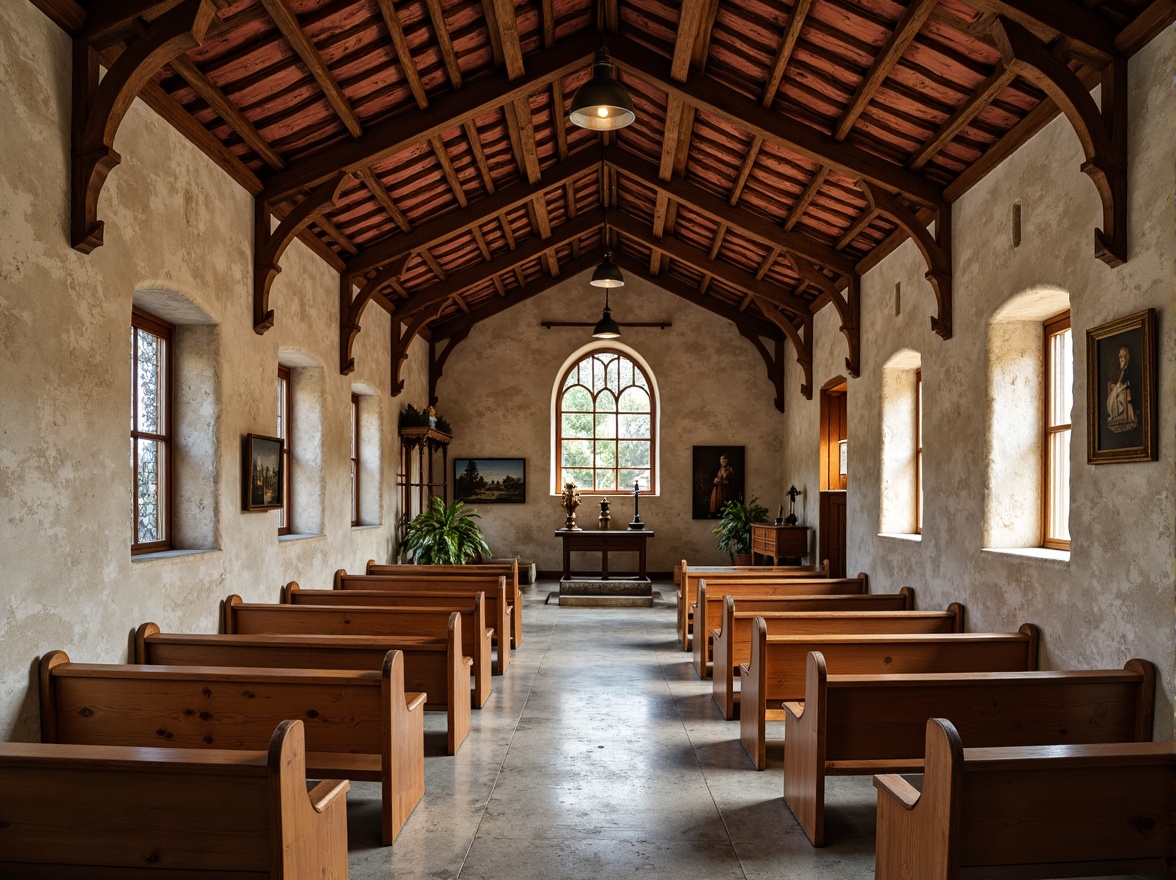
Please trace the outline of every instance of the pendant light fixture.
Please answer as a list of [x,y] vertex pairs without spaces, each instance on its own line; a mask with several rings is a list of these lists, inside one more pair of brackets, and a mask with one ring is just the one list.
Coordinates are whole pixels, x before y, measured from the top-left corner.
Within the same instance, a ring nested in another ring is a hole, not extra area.
[[592,286],[604,288],[616,288],[623,287],[625,283],[620,268],[613,262],[611,254],[610,239],[606,210],[604,214],[605,247],[603,259],[594,271],[590,282]]
[[614,339],[620,337],[621,333],[620,329],[616,322],[612,319],[610,309],[608,303],[608,290],[606,287],[606,301],[601,319],[595,326],[592,335],[593,338],[600,339]]
[[606,47],[602,44],[595,54],[592,77],[578,89],[572,100],[569,118],[575,126],[596,131],[611,131],[623,128],[635,121],[635,113],[632,101],[626,89],[613,75],[613,66]]

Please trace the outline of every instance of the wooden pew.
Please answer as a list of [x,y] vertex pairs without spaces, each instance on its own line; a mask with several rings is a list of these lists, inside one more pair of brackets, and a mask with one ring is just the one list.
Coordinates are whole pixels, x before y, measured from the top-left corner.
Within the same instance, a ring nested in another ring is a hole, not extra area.
[[377,564],[373,560],[369,560],[365,568],[365,574],[371,575],[406,574],[422,574],[432,578],[447,576],[469,576],[475,574],[503,575],[506,579],[508,601],[512,610],[511,646],[517,649],[522,643],[522,608],[518,562],[517,558],[512,558],[509,562],[460,565]]
[[[693,612],[697,599],[697,587],[700,580],[709,580],[713,586],[719,583],[775,583],[791,581],[798,582],[822,583],[830,580],[824,571],[815,571],[802,567],[705,567],[690,567],[683,561],[682,583],[678,595],[678,631],[683,651],[691,651],[691,636],[695,630],[693,624]],[[855,578],[839,579],[847,582],[843,589],[815,588],[797,592],[808,594],[835,593],[869,593],[868,580],[866,574],[860,574]]]
[[[151,621],[140,626],[135,637],[135,660],[138,664],[349,670],[379,670],[388,651],[395,650],[402,654],[406,687],[426,694],[456,692],[468,687],[470,667],[460,648],[460,616],[452,612],[453,630],[443,642],[431,637],[296,634],[290,635],[244,635],[164,633]],[[436,703],[427,701],[422,708],[447,712],[447,753],[454,755],[471,729],[471,714],[468,701],[439,698]]]
[[[472,597],[465,593],[446,593],[416,592],[399,594],[379,591],[302,590],[296,582],[291,582],[280,589],[280,604],[340,607],[373,607],[406,609],[406,623],[414,609],[427,609],[432,612],[460,612],[463,621],[461,630],[463,654],[472,658],[473,682],[472,707],[481,710],[490,695],[492,688],[492,660],[491,643],[494,630],[486,627],[485,594],[479,591]],[[361,617],[348,617],[348,624],[355,625],[362,623]],[[382,635],[382,632],[361,632],[370,635]],[[336,634],[349,634],[351,631],[341,631]]]
[[740,738],[757,771],[766,768],[766,720],[784,720],[784,702],[804,699],[808,652],[821,651],[830,670],[837,674],[888,674],[942,672],[1030,671],[1037,669],[1039,631],[1035,625],[1025,624],[1015,633],[979,633],[769,636],[763,618],[753,620],[750,662],[740,668]]
[[267,751],[200,750],[0,742],[0,777],[4,818],[0,823],[0,875],[8,880],[51,877],[63,880],[112,880],[131,876],[148,880],[235,878],[247,879],[347,878],[348,858],[345,796],[350,784],[347,780],[326,780],[307,791],[305,738],[301,720],[284,720],[273,731]]
[[[413,572],[390,574],[352,575],[343,570],[336,570],[332,586],[333,590],[351,590],[397,592],[465,592],[471,595],[479,591],[486,593],[486,617],[494,632],[493,643],[497,650],[493,671],[497,676],[503,674],[509,666],[512,640],[501,635],[513,632],[516,607],[511,601],[509,582],[504,576],[484,573],[433,576],[419,569],[439,568],[441,566],[412,566]],[[390,566],[387,568],[409,568],[409,566]]]
[[1127,874],[1172,876],[1176,854],[1176,742],[1156,742],[1054,745],[993,748],[963,748],[960,735],[948,720],[934,717],[926,722],[925,765],[921,792],[899,775],[885,774],[873,779],[878,792],[876,871],[877,880],[952,880],[963,877],[1037,878]]
[[804,702],[785,702],[785,755],[783,793],[785,801],[814,846],[824,846],[825,776],[922,771],[926,719],[947,716],[965,740],[982,747],[1150,741],[1154,710],[1155,670],[1150,661],[1131,659],[1123,670],[945,673],[918,675],[828,675],[823,655],[812,651],[807,658]]
[[[711,638],[714,645],[714,661],[712,665],[712,695],[724,718],[730,720],[737,718],[740,697],[734,685],[741,667],[749,662],[754,618],[763,616],[770,635],[805,634],[794,630],[790,633],[784,629],[792,618],[786,615],[795,612],[793,606],[784,606],[781,598],[749,604],[749,600],[724,595],[724,609],[719,629],[712,631]],[[799,601],[795,608],[810,613],[854,611],[864,608],[873,614],[889,605],[898,605],[913,600],[912,593],[870,594],[860,596],[796,597]],[[906,632],[963,632],[963,608],[954,603],[946,612],[932,612],[930,617],[910,619]],[[855,628],[853,618],[848,618],[833,624],[826,630],[832,634],[899,632],[898,624],[881,620]],[[814,626],[805,626],[806,632],[815,632]],[[899,606],[895,611],[913,613]]]
[[163,666],[71,663],[63,650],[43,655],[40,665],[41,741],[100,746],[161,747],[184,749],[265,749],[278,722],[292,718],[303,719],[307,749],[306,772],[315,777],[380,781],[382,791],[382,839],[390,845],[424,793],[423,714],[424,694],[405,694],[403,683],[404,660],[400,651],[388,652],[381,671]]
[[[699,580],[697,587],[697,599],[692,619],[692,632],[703,634],[705,638],[691,638],[691,647],[695,669],[700,678],[710,678],[715,632],[721,629],[725,596],[733,596],[739,603],[738,611],[794,611],[875,610],[882,611],[913,610],[913,589],[904,586],[898,593],[886,594],[855,593],[832,596],[825,594],[797,595],[793,584],[786,582],[773,583],[741,582],[716,583],[708,589],[707,582],[704,578]],[[857,587],[855,578],[850,587]]]

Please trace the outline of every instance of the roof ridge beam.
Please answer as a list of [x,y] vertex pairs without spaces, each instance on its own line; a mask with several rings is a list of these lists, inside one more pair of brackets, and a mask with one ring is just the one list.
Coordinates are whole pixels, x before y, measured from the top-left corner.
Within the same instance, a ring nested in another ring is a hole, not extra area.
[[271,201],[295,194],[302,188],[316,185],[340,170],[352,171],[373,164],[476,117],[490,109],[497,108],[525,97],[582,68],[591,62],[598,43],[597,35],[584,32],[530,57],[526,74],[511,82],[502,71],[474,81],[461,90],[434,100],[428,110],[399,115],[372,126],[357,139],[336,142],[280,171],[265,177],[263,195]]

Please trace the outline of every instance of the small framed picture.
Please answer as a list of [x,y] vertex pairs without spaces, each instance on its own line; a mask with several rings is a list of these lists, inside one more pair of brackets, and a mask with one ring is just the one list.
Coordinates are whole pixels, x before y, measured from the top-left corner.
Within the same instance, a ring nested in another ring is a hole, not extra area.
[[283,507],[283,439],[250,433],[245,436],[244,501],[244,510],[249,511],[272,510]]
[[454,463],[454,500],[481,504],[492,503],[526,503],[526,463],[524,458],[455,458]]
[[1088,410],[1088,463],[1157,461],[1155,375],[1155,309],[1148,309],[1087,330]]

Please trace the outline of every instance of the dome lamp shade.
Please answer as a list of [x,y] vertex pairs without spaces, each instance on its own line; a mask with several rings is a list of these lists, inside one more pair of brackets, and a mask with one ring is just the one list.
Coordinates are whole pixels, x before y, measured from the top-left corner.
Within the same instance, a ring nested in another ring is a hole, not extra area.
[[612,64],[606,48],[602,47],[596,52],[592,77],[578,89],[572,100],[569,117],[571,122],[579,127],[596,131],[610,131],[623,128],[634,122],[636,117],[632,101],[626,89],[613,75]]

